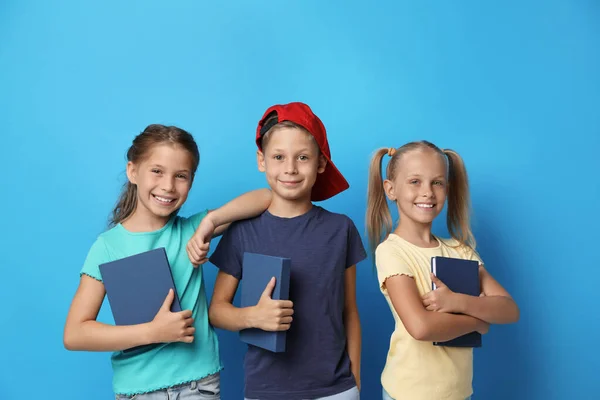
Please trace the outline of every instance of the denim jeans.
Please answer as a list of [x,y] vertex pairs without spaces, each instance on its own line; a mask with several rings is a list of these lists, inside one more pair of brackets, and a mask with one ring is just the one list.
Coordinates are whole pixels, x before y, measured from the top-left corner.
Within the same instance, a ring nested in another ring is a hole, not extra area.
[[191,382],[152,392],[128,396],[116,394],[116,400],[220,400],[220,374],[216,373],[200,380]]

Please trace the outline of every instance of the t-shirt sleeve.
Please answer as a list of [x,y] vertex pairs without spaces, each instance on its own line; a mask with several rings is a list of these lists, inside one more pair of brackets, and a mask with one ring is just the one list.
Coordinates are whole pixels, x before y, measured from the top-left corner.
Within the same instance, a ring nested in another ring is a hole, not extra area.
[[410,268],[407,262],[405,262],[399,249],[395,248],[390,244],[384,241],[377,248],[375,254],[375,260],[379,284],[381,289],[385,291],[385,281],[392,276],[403,275],[414,277],[414,273]]
[[348,268],[359,263],[360,261],[364,260],[367,256],[366,252],[359,233],[357,229],[352,220],[348,219],[349,223],[348,232],[348,237],[346,259],[346,268]]
[[102,282],[102,277],[99,269],[99,265],[107,262],[111,261],[107,250],[106,245],[100,236],[94,243],[90,249],[84,262],[84,264],[80,272],[80,276],[85,274],[97,280]]
[[188,222],[189,223],[190,223],[194,231],[195,231],[198,227],[203,218],[208,214],[208,210],[205,210],[198,213],[194,214],[187,218]]
[[240,280],[242,279],[242,253],[240,250],[241,243],[240,239],[241,235],[240,229],[238,223],[233,223],[225,232],[218,243],[217,247],[210,258],[210,262],[222,271]]

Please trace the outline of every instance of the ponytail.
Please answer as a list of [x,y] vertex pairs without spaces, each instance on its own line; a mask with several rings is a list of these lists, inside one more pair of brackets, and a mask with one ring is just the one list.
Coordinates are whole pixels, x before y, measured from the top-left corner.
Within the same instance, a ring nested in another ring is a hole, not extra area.
[[372,253],[374,253],[376,248],[382,239],[388,235],[392,230],[392,218],[390,210],[388,206],[383,186],[382,167],[382,160],[385,155],[390,153],[387,148],[381,148],[375,152],[370,164],[369,172],[366,219],[366,226],[368,234],[369,246]]
[[109,226],[115,226],[123,221],[129,217],[134,211],[136,207],[137,203],[137,186],[128,181],[127,181],[124,186],[117,203],[114,209],[113,208],[112,216],[110,220]]
[[463,161],[459,154],[454,151],[446,148],[443,152],[448,160],[448,190],[447,199],[448,203],[447,218],[447,223],[448,231],[453,238],[462,244],[470,247],[474,249],[476,243],[470,227],[470,198],[467,172]]

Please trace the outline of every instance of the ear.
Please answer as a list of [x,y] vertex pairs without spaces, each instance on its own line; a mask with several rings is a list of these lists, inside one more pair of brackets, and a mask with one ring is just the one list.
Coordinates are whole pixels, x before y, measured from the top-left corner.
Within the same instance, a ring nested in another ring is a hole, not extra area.
[[392,181],[386,179],[386,180],[383,181],[384,190],[387,197],[390,201],[395,201],[397,200],[396,196],[394,192],[394,185]]
[[257,161],[258,169],[260,172],[264,172],[266,171],[265,164],[265,159],[264,155],[262,151],[258,150],[257,153]]
[[319,174],[324,172],[327,165],[327,159],[321,154],[320,153],[318,163],[318,167],[317,171]]
[[127,178],[131,184],[137,184],[136,180],[137,176],[137,168],[135,164],[133,162],[129,161],[127,164],[126,169]]

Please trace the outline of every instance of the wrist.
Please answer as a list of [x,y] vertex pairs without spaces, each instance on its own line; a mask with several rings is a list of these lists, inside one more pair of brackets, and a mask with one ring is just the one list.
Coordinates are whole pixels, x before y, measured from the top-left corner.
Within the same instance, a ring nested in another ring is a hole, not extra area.
[[245,308],[245,311],[243,321],[243,329],[258,328],[259,328],[258,315],[258,307],[256,306],[252,306]]
[[214,228],[215,228],[221,225],[221,222],[219,217],[219,213],[218,208],[217,210],[213,210],[208,212],[208,213],[201,222],[201,224],[211,223]]
[[455,305],[455,309],[451,312],[462,314],[464,314],[468,315],[468,304],[469,296],[467,295],[462,294],[458,293],[455,293],[456,297]]
[[140,337],[143,341],[142,345],[153,344],[157,342],[153,327],[153,322],[149,322],[140,325]]

